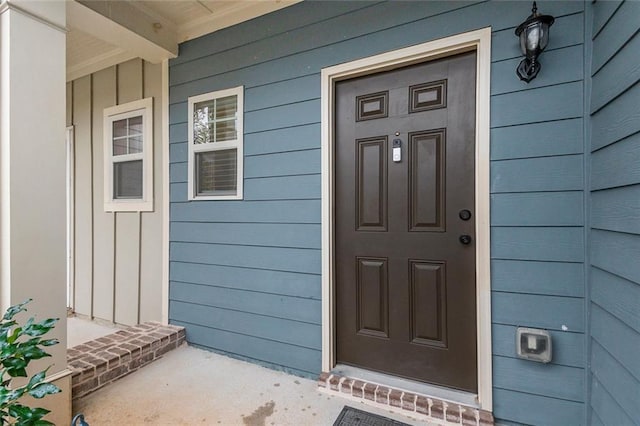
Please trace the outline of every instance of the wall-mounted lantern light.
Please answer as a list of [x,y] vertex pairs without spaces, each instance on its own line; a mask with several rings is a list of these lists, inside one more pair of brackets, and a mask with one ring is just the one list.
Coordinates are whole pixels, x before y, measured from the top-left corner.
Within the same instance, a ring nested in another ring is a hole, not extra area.
[[521,50],[526,57],[521,61],[516,70],[520,79],[528,83],[536,77],[542,65],[537,60],[538,57],[547,46],[549,39],[549,28],[554,22],[554,17],[547,15],[542,15],[537,12],[537,6],[534,0],[532,10],[532,14],[522,23],[516,28],[515,33],[519,38]]

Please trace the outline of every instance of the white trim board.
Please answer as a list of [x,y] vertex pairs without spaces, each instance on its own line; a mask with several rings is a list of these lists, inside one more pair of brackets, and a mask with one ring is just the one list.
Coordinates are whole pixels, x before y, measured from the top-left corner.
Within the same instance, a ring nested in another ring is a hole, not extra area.
[[162,323],[166,325],[169,324],[169,251],[170,209],[170,178],[169,174],[170,170],[169,155],[170,151],[169,140],[169,60],[165,59],[162,63],[162,101],[161,105],[162,127],[162,226]]
[[67,157],[66,184],[67,208],[67,308],[74,309],[75,305],[75,154],[74,125],[66,127],[66,141],[65,141]]
[[331,371],[336,364],[335,345],[334,237],[334,216],[333,212],[334,182],[333,148],[334,126],[332,114],[335,82],[341,80],[401,67],[466,51],[477,50],[476,141],[475,175],[476,195],[475,209],[476,227],[476,274],[478,381],[478,404],[482,410],[492,411],[491,310],[490,247],[490,155],[490,78],[491,56],[491,31],[489,27],[361,59],[323,69],[321,75],[321,171],[322,195],[322,371]]

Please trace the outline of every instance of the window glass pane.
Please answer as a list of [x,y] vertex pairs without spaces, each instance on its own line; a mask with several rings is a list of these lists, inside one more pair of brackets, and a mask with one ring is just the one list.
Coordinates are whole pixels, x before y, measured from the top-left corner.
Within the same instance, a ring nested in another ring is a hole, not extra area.
[[214,142],[212,131],[213,129],[213,124],[209,124],[210,120],[214,120],[214,101],[207,101],[194,104],[193,123],[194,143],[198,144]]
[[129,154],[140,153],[143,151],[143,138],[142,136],[139,136],[135,137],[130,137],[129,140]]
[[113,122],[112,127],[113,125],[112,137],[115,138],[120,137],[127,136],[127,119],[121,119],[123,120],[118,120]]
[[236,120],[229,120],[227,121],[222,121],[216,122],[216,141],[220,141],[235,140],[237,136],[236,135],[236,128],[235,130]]
[[237,186],[237,149],[227,149],[208,152],[196,153],[196,189],[197,195],[235,195]]
[[113,168],[113,192],[114,190],[113,199],[141,199],[143,186],[142,184],[143,170],[143,164],[142,160],[138,160],[134,161],[113,163]]
[[230,118],[234,117],[237,110],[237,96],[228,96],[230,97],[219,98],[216,102],[216,119]]
[[129,119],[129,135],[141,135],[143,132],[142,121],[142,116],[136,116],[138,117],[133,117]]
[[127,149],[127,139],[126,137],[114,140],[113,141],[113,156],[124,155],[128,154]]

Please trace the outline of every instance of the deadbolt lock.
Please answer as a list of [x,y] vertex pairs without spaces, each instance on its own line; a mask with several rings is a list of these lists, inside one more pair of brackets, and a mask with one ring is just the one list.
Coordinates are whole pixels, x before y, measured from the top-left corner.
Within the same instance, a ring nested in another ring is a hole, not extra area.
[[472,215],[470,211],[466,209],[464,209],[459,212],[459,216],[461,220],[468,221],[471,217]]
[[461,235],[459,238],[460,243],[465,244],[463,245],[468,245],[471,243],[472,239],[473,238],[469,235]]

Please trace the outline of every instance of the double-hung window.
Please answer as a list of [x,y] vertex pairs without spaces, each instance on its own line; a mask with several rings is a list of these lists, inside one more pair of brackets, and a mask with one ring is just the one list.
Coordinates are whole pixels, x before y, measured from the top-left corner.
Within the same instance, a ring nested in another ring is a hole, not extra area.
[[153,102],[152,98],[144,99],[104,109],[104,211],[153,211],[153,205]]
[[203,200],[242,199],[243,195],[243,86],[214,92],[188,98],[188,133],[188,200]]

